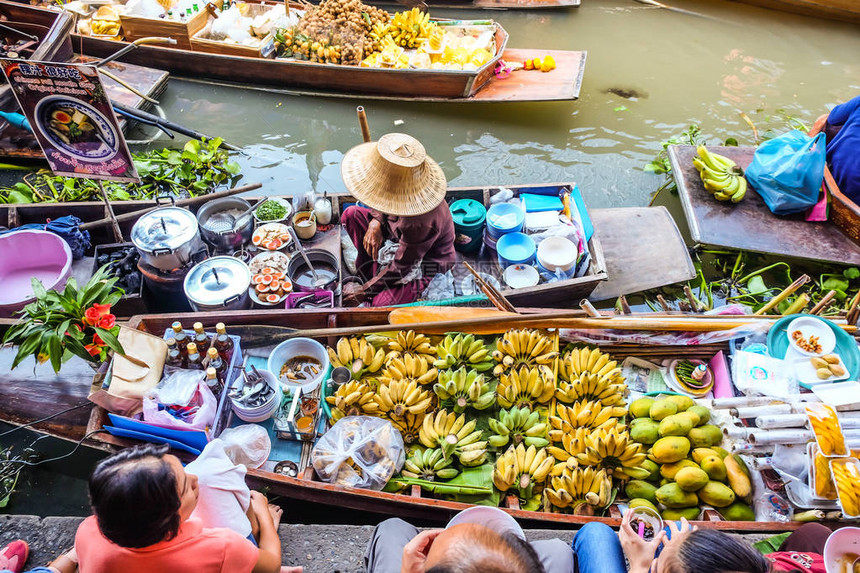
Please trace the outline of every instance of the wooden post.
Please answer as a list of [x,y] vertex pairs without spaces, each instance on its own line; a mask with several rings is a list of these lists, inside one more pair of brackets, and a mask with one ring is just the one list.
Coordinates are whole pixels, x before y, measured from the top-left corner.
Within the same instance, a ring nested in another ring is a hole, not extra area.
[[371,136],[369,126],[364,107],[362,106],[357,106],[357,113],[362,135],[364,143],[371,142]]
[[827,305],[833,298],[836,294],[836,290],[831,290],[811,309],[810,314],[816,315],[820,313]]
[[101,194],[106,206],[109,217],[110,218],[114,234],[116,240],[120,243],[124,242],[122,233],[111,203],[109,199],[106,191],[104,188],[101,180],[97,180],[97,184],[100,190]]

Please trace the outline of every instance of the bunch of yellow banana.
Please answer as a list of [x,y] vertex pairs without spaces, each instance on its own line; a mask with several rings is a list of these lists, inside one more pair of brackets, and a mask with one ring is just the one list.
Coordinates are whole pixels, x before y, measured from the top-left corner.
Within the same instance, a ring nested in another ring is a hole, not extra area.
[[515,408],[507,410],[501,409],[497,418],[490,418],[488,421],[490,428],[495,434],[488,438],[489,444],[494,447],[502,447],[511,442],[516,446],[523,443],[527,446],[544,447],[551,443],[545,438],[547,427],[546,423],[540,421],[540,414],[536,411],[531,411],[527,408]]
[[422,426],[425,415],[433,415],[423,413],[415,414],[407,413],[405,416],[391,420],[392,425],[400,432],[405,444],[409,445],[419,441],[419,433]]
[[625,378],[621,377],[621,369],[616,361],[612,360],[609,354],[603,352],[598,348],[578,347],[564,353],[559,363],[559,377],[567,381],[572,381],[578,379],[582,373],[610,376],[612,383],[623,382]]
[[743,199],[747,190],[747,182],[743,174],[743,170],[732,160],[722,155],[711,152],[703,145],[698,145],[697,150],[698,157],[693,157],[693,164],[698,171],[705,187],[717,200],[738,203]]
[[843,513],[848,517],[855,517],[860,516],[860,471],[855,460],[849,459],[840,459],[831,462],[831,467]]
[[465,466],[476,466],[482,464],[486,458],[486,441],[481,441],[482,431],[476,429],[477,422],[473,419],[466,423],[466,416],[440,409],[435,416],[429,415],[425,416],[419,435],[420,443],[429,448],[441,447],[446,459],[456,454],[461,464]]
[[379,415],[380,407],[376,400],[376,396],[371,388],[367,383],[362,381],[351,380],[339,386],[334,395],[326,397],[326,401],[333,406],[332,411],[332,420],[336,422],[346,416],[371,415]]
[[392,419],[401,419],[408,414],[418,415],[425,413],[432,407],[433,397],[431,393],[425,390],[414,380],[400,379],[402,380],[392,380],[388,384],[382,385],[378,388],[375,399],[379,406],[379,411]]
[[[583,466],[599,466],[604,468],[612,475],[617,468],[627,476],[642,480],[650,474],[646,469],[639,467],[646,458],[643,445],[635,442],[631,439],[629,433],[616,427],[608,430],[601,428],[596,429],[585,438],[586,450],[576,456],[578,463]],[[615,474],[619,478],[626,479],[624,475]]]
[[553,456],[557,462],[550,474],[556,476],[561,475],[565,470],[570,471],[580,466],[576,456],[586,451],[587,447],[586,443],[586,439],[590,434],[590,430],[585,428],[577,428],[570,431],[551,430],[549,433],[550,440],[562,446],[554,445],[548,446],[548,453]]
[[497,349],[491,354],[497,363],[493,371],[494,375],[499,376],[507,369],[511,369],[520,366],[544,365],[551,371],[550,367],[558,356],[558,352],[553,351],[553,339],[542,331],[533,329],[524,329],[522,330],[509,330],[497,340]]
[[422,385],[431,384],[437,379],[438,373],[438,369],[429,367],[428,362],[420,358],[416,358],[411,354],[407,354],[401,358],[400,357],[388,358],[386,367],[377,378],[380,385],[385,385],[397,380],[413,380]]
[[388,361],[397,358],[405,358],[409,356],[423,360],[429,367],[435,361],[436,350],[435,346],[431,344],[430,338],[424,335],[411,330],[406,332],[401,331],[392,339],[388,343],[389,352],[387,356]]
[[528,499],[532,497],[536,486],[545,482],[555,460],[547,454],[546,448],[537,448],[533,445],[526,448],[523,443],[516,446],[511,446],[497,459],[493,473],[493,481],[496,488],[503,492],[516,489],[519,498]]
[[368,36],[371,45],[365,45],[365,54],[368,54],[382,51],[383,47],[383,39],[387,37],[389,38],[390,27],[388,23],[379,21],[374,24]]
[[468,406],[477,410],[484,410],[495,404],[495,393],[483,375],[473,370],[467,370],[462,367],[455,371],[449,370],[442,371],[433,387],[434,391],[440,400],[453,402],[452,408],[455,413],[462,413]]
[[591,467],[574,469],[559,476],[553,476],[550,481],[550,485],[545,488],[544,493],[549,503],[560,509],[571,507],[576,511],[581,505],[587,505],[598,508],[604,507],[609,503],[612,487],[611,478],[604,469],[596,470]]
[[413,454],[405,460],[404,467],[400,474],[406,477],[434,481],[438,478],[443,480],[455,478],[459,473],[459,470],[451,466],[453,462],[453,458],[446,458],[440,448],[429,448],[422,450],[417,447]]
[[416,7],[409,11],[395,13],[389,24],[390,29],[389,33],[397,44],[403,47],[414,48],[418,46],[423,40],[428,39],[437,25],[431,22],[429,13],[422,12]]
[[546,365],[540,365],[536,367],[521,366],[512,370],[507,374],[502,374],[496,389],[497,401],[501,407],[506,408],[516,407],[534,409],[535,405],[548,403],[555,393],[555,383],[552,371]]
[[624,382],[612,382],[618,378],[608,375],[595,374],[584,372],[577,378],[571,381],[560,380],[555,396],[559,401],[569,403],[579,400],[595,401],[605,407],[616,407],[625,411],[612,414],[616,416],[626,415],[625,398],[627,387]]
[[483,340],[471,334],[458,334],[454,336],[448,334],[436,347],[437,358],[434,363],[435,367],[441,369],[453,369],[465,366],[480,372],[492,369],[494,362]]
[[364,337],[344,337],[339,339],[335,349],[327,348],[331,363],[333,367],[345,367],[349,369],[354,379],[358,379],[367,374],[371,374],[379,371],[385,361],[386,351],[381,348],[377,349]]
[[623,407],[604,406],[598,401],[579,400],[568,406],[557,403],[555,416],[551,416],[547,419],[555,432],[570,432],[577,428],[604,428],[608,429],[614,427],[618,424],[618,418],[626,415],[627,409]]

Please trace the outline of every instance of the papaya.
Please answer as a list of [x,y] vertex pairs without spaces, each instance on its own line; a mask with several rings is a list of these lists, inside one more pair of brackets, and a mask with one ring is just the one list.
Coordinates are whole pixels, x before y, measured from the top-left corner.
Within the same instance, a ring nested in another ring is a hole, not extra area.
[[637,507],[647,507],[659,513],[655,504],[650,501],[646,499],[640,498],[631,499],[628,503],[629,508],[633,509]]
[[723,482],[727,479],[727,468],[723,460],[717,455],[715,454],[707,456],[700,461],[700,466],[705,472],[711,480]]
[[650,476],[646,480],[651,481],[656,480],[660,478],[660,466],[651,460],[647,459],[640,464],[641,468],[645,469],[650,472]]
[[710,481],[708,474],[698,466],[693,467],[685,467],[680,469],[675,475],[675,481],[684,491],[693,492],[700,490]]
[[673,436],[686,436],[690,431],[694,425],[690,419],[680,414],[668,416],[661,421],[658,427],[660,437]]
[[755,521],[755,511],[747,504],[740,501],[735,501],[734,503],[722,508],[717,508],[717,511],[728,521]]
[[691,410],[687,410],[674,415],[680,418],[687,418],[690,422],[692,427],[698,426],[700,423],[700,417],[694,412],[689,411]]
[[655,403],[655,399],[647,397],[642,397],[632,402],[628,407],[629,413],[635,418],[648,418],[651,406]]
[[694,506],[698,504],[699,500],[696,493],[683,491],[677,483],[669,483],[658,489],[655,494],[658,501],[663,505],[669,508],[681,508]]
[[719,482],[713,481],[709,481],[706,485],[696,492],[696,494],[701,502],[712,506],[716,508],[725,507],[730,505],[735,501],[736,497],[735,492],[727,486]]
[[680,461],[668,464],[663,464],[660,470],[661,476],[672,481],[676,479],[676,474],[682,469],[688,467],[699,467],[695,463],[687,459],[682,459]]
[[702,460],[706,457],[711,456],[717,456],[716,452],[712,449],[708,448],[696,448],[692,451],[691,455],[693,459],[696,463],[701,464]]
[[694,507],[682,508],[667,508],[661,513],[661,517],[666,521],[679,521],[683,517],[690,521],[697,520],[702,510],[697,506]]
[[649,418],[637,418],[635,421],[641,420],[641,422],[633,425],[631,425],[629,433],[632,440],[639,443],[649,445],[655,443],[660,437],[659,429],[661,425]]
[[714,450],[718,456],[722,459],[729,455],[728,451],[718,446],[711,446],[710,450],[711,449]]
[[659,421],[669,416],[677,413],[677,405],[669,399],[665,398],[664,399],[656,400],[649,409],[649,416],[655,420]]
[[625,492],[629,499],[641,498],[650,501],[652,504],[658,502],[655,493],[657,491],[657,487],[645,481],[639,480],[630,480],[626,486]]
[[663,437],[653,444],[651,451],[654,460],[658,463],[673,463],[685,458],[688,454],[691,448],[690,440],[684,437],[678,436]]
[[677,412],[683,412],[696,404],[693,399],[688,396],[678,395],[672,395],[665,398],[675,403]]
[[691,429],[687,436],[694,448],[715,446],[721,443],[723,437],[721,429],[714,425],[707,424]]
[[686,411],[690,413],[694,413],[699,416],[699,421],[698,425],[706,424],[710,419],[710,411],[707,407],[699,405],[694,405]]
[[730,454],[723,460],[727,471],[727,479],[732,491],[740,498],[745,499],[749,499],[752,493],[752,484],[746,466],[738,456]]

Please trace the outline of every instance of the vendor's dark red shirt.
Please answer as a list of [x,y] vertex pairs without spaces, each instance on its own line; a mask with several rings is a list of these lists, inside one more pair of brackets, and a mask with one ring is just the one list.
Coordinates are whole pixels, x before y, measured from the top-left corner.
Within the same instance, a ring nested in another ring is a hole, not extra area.
[[792,551],[782,551],[766,555],[766,557],[771,563],[771,572],[786,572],[794,570],[807,571],[814,573],[826,573],[823,556],[816,553]]
[[456,254],[454,248],[454,226],[449,207],[444,200],[436,208],[426,214],[410,217],[384,215],[377,211],[371,209],[371,216],[383,224],[384,237],[400,244],[399,248],[387,274],[398,276],[406,275],[417,262],[422,260],[426,278],[430,278],[437,273],[448,271],[456,261]]

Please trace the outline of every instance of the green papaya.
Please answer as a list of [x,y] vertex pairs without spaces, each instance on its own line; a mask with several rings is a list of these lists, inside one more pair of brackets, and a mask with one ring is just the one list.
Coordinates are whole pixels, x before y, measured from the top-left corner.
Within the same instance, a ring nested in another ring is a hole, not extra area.
[[701,512],[701,508],[697,506],[684,508],[667,508],[661,513],[661,517],[666,521],[679,521],[683,517],[690,521],[697,520]]
[[631,499],[640,498],[645,499],[653,503],[657,503],[656,495],[657,487],[652,484],[642,480],[630,480],[627,484],[625,490],[627,497]]
[[707,423],[710,419],[710,411],[707,407],[699,405],[694,405],[686,411],[690,413],[694,413],[699,416],[699,421],[697,425],[702,425]]
[[[712,506],[716,508],[726,507],[734,503],[736,497],[734,491],[724,484],[714,481],[710,481],[695,494],[704,503]],[[659,498],[659,489],[658,491],[658,500]]]
[[669,508],[679,508],[690,507],[698,504],[699,500],[696,493],[683,491],[677,483],[668,483],[657,490],[655,495],[658,501],[663,505]]
[[629,413],[635,418],[645,418],[649,417],[650,409],[656,400],[648,397],[642,397],[632,402],[628,407]]
[[671,415],[677,414],[677,405],[669,399],[661,399],[654,402],[649,410],[649,416],[655,420],[659,421]]
[[722,508],[717,508],[717,511],[728,521],[755,521],[755,511],[747,504],[740,501],[735,501],[734,503]]
[[721,443],[723,436],[721,429],[714,425],[707,424],[691,429],[687,436],[690,442],[694,448],[706,448],[715,446]]

